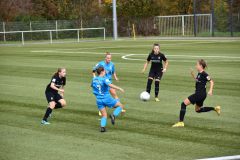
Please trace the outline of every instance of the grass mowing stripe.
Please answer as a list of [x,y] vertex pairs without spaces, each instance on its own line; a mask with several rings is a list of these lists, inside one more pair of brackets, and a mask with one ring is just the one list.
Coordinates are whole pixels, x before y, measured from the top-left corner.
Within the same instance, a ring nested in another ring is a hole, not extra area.
[[[215,157],[240,154],[239,150],[240,142],[239,113],[238,104],[240,91],[239,86],[239,63],[231,61],[224,62],[210,56],[239,57],[240,41],[224,42],[220,44],[215,40],[213,44],[206,40],[202,41],[189,40],[183,41],[160,40],[162,52],[168,55],[180,55],[193,56],[189,62],[180,62],[186,57],[173,57],[169,56],[170,64],[167,72],[162,79],[160,87],[160,103],[155,103],[152,98],[150,102],[144,103],[139,100],[139,93],[145,89],[147,75],[139,74],[144,62],[123,60],[120,55],[113,55],[113,61],[116,65],[117,73],[120,79],[119,85],[125,89],[126,94],[119,94],[122,102],[128,105],[126,114],[118,118],[116,126],[111,126],[109,120],[106,134],[99,133],[99,124],[95,100],[90,88],[92,67],[99,61],[103,59],[104,52],[108,51],[113,53],[134,54],[141,54],[133,58],[142,58],[150,52],[153,43],[159,40],[155,40],[92,42],[76,43],[72,44],[32,45],[18,47],[14,46],[6,47],[1,46],[0,59],[0,90],[0,124],[2,129],[0,133],[0,159],[20,160],[25,159],[75,159],[133,159],[192,159],[208,157]],[[218,117],[214,112],[202,114],[194,113],[194,107],[190,106],[187,111],[185,122],[186,127],[181,129],[174,129],[170,127],[178,118],[180,102],[194,91],[194,84],[189,74],[189,68],[195,66],[195,56],[207,57],[209,67],[207,71],[215,81],[214,97],[208,97],[204,104],[209,105],[222,104],[222,116]],[[68,74],[65,98],[68,104],[65,110],[54,110],[51,126],[41,126],[40,121],[45,111],[46,105],[44,90],[52,74],[59,66],[66,66]],[[34,53],[30,51],[53,50],[74,49],[80,52],[90,52],[101,53],[97,55],[82,53],[44,53],[38,52]],[[95,49],[81,51],[81,48],[95,48]],[[110,152],[113,148],[120,152]],[[122,49],[117,46],[127,46]],[[47,148],[54,148],[50,152]],[[102,151],[108,153],[103,155]]]

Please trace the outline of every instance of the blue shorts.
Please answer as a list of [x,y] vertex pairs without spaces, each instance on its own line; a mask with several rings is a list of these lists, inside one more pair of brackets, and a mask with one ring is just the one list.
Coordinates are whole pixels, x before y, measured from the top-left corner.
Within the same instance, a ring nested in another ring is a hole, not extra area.
[[107,107],[112,108],[119,102],[119,100],[112,98],[114,97],[109,96],[108,97],[101,99],[97,99],[96,101],[98,108],[98,110],[102,110],[103,108],[107,106]]

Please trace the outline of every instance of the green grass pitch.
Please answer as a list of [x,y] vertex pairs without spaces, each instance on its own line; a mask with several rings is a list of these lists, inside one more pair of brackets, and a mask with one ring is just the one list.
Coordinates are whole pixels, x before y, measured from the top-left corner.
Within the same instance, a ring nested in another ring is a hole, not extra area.
[[[240,154],[240,40],[136,40],[121,40],[119,41],[110,41],[86,42],[67,44],[53,44],[17,46],[0,46],[0,160],[38,160],[42,159],[53,160],[78,160],[82,159],[91,160],[130,159],[128,160],[147,159],[193,159],[209,157],[215,157]],[[127,113],[117,119],[116,125],[112,126],[108,120],[107,132],[103,134],[99,132],[99,121],[95,99],[90,89],[92,67],[99,61],[103,59],[105,50],[113,53],[113,59],[120,82],[113,82],[126,90],[125,94],[118,93],[122,101],[126,106]],[[213,112],[199,114],[194,112],[194,106],[188,106],[185,121],[185,128],[170,128],[177,121],[181,102],[188,96],[194,92],[194,82],[190,75],[190,68],[194,68],[197,58],[205,58],[208,63],[207,71],[215,82],[214,95],[206,99],[205,104],[209,106],[222,105],[222,115],[218,116]],[[160,84],[160,103],[154,102],[153,98],[148,102],[139,101],[139,94],[145,90],[147,74],[140,73],[146,58],[154,42],[160,42],[162,52],[166,54],[169,60],[169,67]],[[47,105],[44,93],[45,87],[49,82],[53,72],[60,66],[67,67],[67,85],[65,89],[65,97],[68,103],[66,109],[54,110],[50,126],[41,126],[40,122]],[[121,57],[126,56],[127,60]]]

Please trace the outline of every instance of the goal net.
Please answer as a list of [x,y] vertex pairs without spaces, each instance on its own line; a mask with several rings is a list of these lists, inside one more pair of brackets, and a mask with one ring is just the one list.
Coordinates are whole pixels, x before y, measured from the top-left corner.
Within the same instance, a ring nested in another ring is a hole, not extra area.
[[[163,16],[159,16],[155,17],[154,22],[155,20],[155,29],[157,29],[161,37],[162,36],[193,36],[194,34],[194,15],[192,14],[190,15],[179,15]],[[208,36],[211,34],[212,28],[212,18],[211,14],[196,14],[196,32],[198,36]]]

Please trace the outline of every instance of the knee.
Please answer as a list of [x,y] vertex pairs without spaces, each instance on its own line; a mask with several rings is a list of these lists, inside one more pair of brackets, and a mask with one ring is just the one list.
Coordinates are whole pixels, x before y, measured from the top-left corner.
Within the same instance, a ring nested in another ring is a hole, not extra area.
[[67,105],[65,100],[64,100],[60,102],[63,108],[64,107]]
[[152,77],[148,77],[148,83],[152,83],[153,82],[153,78]]
[[106,118],[107,120],[107,114],[102,114],[102,118]]
[[107,118],[107,112],[105,111],[100,111],[102,115],[102,117]]
[[124,105],[121,104],[120,106],[123,110],[124,109]]
[[49,108],[54,109],[56,104],[55,102],[50,102],[49,104]]

